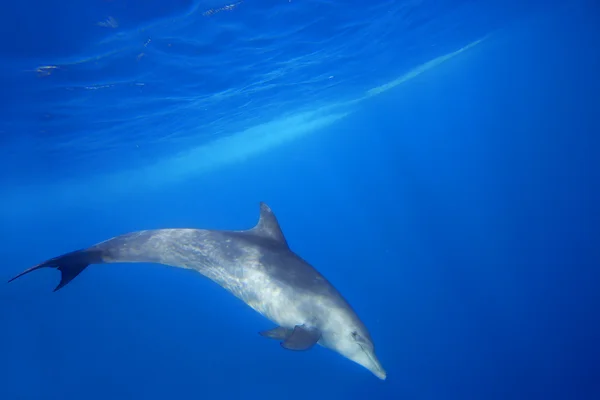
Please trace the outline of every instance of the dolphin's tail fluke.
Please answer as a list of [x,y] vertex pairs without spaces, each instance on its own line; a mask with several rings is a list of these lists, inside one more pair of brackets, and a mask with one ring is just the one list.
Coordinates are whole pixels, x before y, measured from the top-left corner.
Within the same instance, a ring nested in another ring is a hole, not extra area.
[[61,278],[60,282],[54,290],[55,292],[66,285],[83,271],[88,265],[93,264],[102,263],[101,251],[79,250],[53,258],[26,270],[22,272],[8,281],[11,282],[16,279],[33,271],[47,267],[58,269],[61,273]]

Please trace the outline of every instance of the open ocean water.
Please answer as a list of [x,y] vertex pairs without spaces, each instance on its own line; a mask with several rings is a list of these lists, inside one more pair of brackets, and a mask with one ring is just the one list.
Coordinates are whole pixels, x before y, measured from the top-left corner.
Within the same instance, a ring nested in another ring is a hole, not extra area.
[[382,381],[362,367],[323,347],[294,353],[257,334],[274,325],[214,283],[191,271],[152,264],[91,265],[68,286],[53,294],[60,273],[49,268],[0,286],[0,400],[193,399],[535,399],[596,400],[600,398],[600,6],[593,0],[554,1],[480,0],[239,0],[139,0],[25,1],[0,4],[0,277],[6,281],[32,264],[132,231],[161,228],[249,229],[257,222],[260,200],[272,206],[292,249],[322,272],[344,295],[368,327],[388,379]]

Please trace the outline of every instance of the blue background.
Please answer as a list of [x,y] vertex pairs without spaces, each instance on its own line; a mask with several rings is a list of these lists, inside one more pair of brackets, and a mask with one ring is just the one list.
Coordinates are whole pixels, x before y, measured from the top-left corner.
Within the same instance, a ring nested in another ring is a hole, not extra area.
[[[145,264],[93,265],[59,293],[51,293],[59,278],[55,270],[44,270],[0,287],[0,399],[193,399],[270,398],[419,399],[600,399],[599,302],[600,150],[600,13],[595,2],[390,2],[244,1],[227,11],[227,2],[111,1],[88,2],[25,2],[1,5],[1,16],[0,207],[0,277],[7,279],[42,260],[133,230],[168,227],[246,229],[257,223],[259,200],[271,205],[292,248],[317,268],[344,294],[369,328],[389,379],[381,382],[366,370],[321,347],[302,353],[288,352],[256,333],[273,325],[215,284],[190,271]],[[275,130],[267,121],[332,104],[349,115],[324,127],[256,153],[246,153],[248,142],[225,141],[214,158],[242,150],[243,158],[209,164],[188,156],[184,164],[167,160],[221,138],[243,138],[244,130],[259,124],[270,138],[282,137],[291,124]],[[383,93],[347,105],[345,101],[485,36],[481,43]],[[119,22],[115,29],[96,25],[110,16]]]

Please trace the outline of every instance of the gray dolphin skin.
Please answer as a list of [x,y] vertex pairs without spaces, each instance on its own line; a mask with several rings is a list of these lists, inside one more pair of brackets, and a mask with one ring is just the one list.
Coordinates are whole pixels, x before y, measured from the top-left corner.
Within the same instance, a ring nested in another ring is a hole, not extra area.
[[291,350],[308,350],[316,344],[331,349],[364,367],[382,380],[386,379],[386,373],[376,356],[372,339],[367,329],[342,295],[314,268],[290,250],[276,218],[269,206],[261,202],[259,222],[250,230],[238,231],[190,229],[163,229],[139,231],[118,236],[90,247],[53,258],[26,270],[13,278],[9,282],[37,269],[48,267],[58,269],[61,273],[61,279],[54,291],[60,290],[91,264],[120,263],[155,263],[181,268],[194,270],[215,282],[274,323],[277,327],[259,333],[264,337],[280,340],[283,348]]

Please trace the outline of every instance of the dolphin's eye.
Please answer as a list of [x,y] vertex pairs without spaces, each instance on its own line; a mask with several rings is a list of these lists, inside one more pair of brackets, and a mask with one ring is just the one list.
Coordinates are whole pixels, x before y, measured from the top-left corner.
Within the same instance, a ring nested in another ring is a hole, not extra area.
[[351,334],[353,340],[358,344],[362,346],[372,347],[372,344],[362,336],[355,331],[352,331]]

